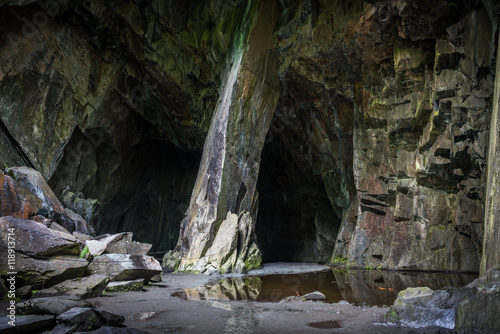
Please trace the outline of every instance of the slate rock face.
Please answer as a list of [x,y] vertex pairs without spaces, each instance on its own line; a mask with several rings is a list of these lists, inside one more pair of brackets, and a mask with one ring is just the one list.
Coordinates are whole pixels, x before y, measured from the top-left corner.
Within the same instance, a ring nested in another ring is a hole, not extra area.
[[93,255],[110,254],[121,254],[142,255],[146,255],[151,248],[152,244],[142,243],[136,242],[132,240],[133,233],[129,232],[123,232],[121,233],[112,235],[108,235],[104,237],[93,240],[86,241],[86,245],[89,249],[89,253]]
[[90,304],[76,296],[58,296],[54,297],[45,297],[33,299],[20,303],[16,304],[17,312],[22,315],[25,314],[47,314],[56,315],[61,314],[67,311],[72,308],[79,307],[81,308],[90,307]]
[[95,235],[94,229],[80,216],[68,209],[64,208],[51,189],[41,174],[41,173],[33,169],[25,167],[10,167],[7,172],[19,183],[42,201],[40,212],[47,217],[53,219],[65,228],[71,233],[75,231],[78,232],[91,235]]
[[93,259],[89,266],[89,269],[93,275],[103,275],[110,278],[110,281],[124,281],[142,278],[147,282],[152,277],[162,272],[160,263],[152,257],[147,256],[124,254],[104,254]]
[[[35,258],[19,253],[16,258],[15,270],[18,272],[16,278],[19,285],[32,285],[33,289],[41,289],[61,282],[65,280],[80,277],[85,273],[88,265],[87,261],[77,256],[69,255],[56,255],[45,258]],[[7,268],[7,261],[0,259],[3,268]],[[5,252],[0,252],[0,254],[7,259]]]
[[49,330],[54,326],[55,322],[54,316],[50,315],[20,315],[16,316],[15,327],[11,326],[7,322],[3,322],[0,326],[0,332],[7,334],[14,333],[32,333],[40,331]]
[[15,248],[16,252],[22,253],[30,255],[49,256],[55,254],[60,254],[75,255],[79,254],[79,244],[76,238],[69,234],[53,230],[46,227],[42,224],[33,221],[9,217],[0,217],[0,233],[1,231],[0,244],[3,249],[7,249],[8,237],[8,233],[9,229],[14,229],[16,241]]
[[498,315],[498,311],[500,308],[500,281],[494,281],[492,282],[485,282],[475,287],[474,292],[462,301],[461,301],[456,310],[456,329],[460,331],[497,331],[500,327],[500,319]]
[[42,201],[19,184],[13,179],[10,176],[6,175],[0,170],[0,216],[10,216],[27,219],[38,212],[42,204]]
[[101,275],[94,275],[90,276],[84,277],[79,277],[74,279],[66,280],[47,289],[41,290],[37,293],[43,296],[60,295],[67,295],[76,296],[83,299],[90,298],[99,297],[103,292],[105,288],[109,281],[108,277]]

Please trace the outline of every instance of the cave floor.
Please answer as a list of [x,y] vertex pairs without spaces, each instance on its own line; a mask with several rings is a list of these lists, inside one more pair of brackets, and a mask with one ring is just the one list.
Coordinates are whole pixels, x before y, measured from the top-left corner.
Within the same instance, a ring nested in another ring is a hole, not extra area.
[[[274,303],[247,301],[205,300],[184,300],[171,295],[186,288],[195,288],[221,278],[221,276],[194,275],[181,273],[167,273],[162,276],[163,282],[145,287],[145,291],[116,293],[88,300],[97,308],[122,315],[126,318],[125,325],[152,333],[348,333],[416,333],[421,332],[414,329],[392,326],[376,325],[388,308],[357,306],[345,303],[328,304],[298,301]],[[305,266],[301,269],[281,264],[273,265],[268,264],[263,274],[276,273],[288,273],[292,270],[305,272]],[[323,269],[317,267],[311,271],[317,271]]]

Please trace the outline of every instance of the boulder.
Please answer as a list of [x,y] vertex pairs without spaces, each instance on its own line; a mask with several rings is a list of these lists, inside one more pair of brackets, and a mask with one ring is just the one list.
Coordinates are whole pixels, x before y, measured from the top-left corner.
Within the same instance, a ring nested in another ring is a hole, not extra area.
[[49,297],[37,298],[33,299],[20,303],[16,304],[16,309],[17,313],[21,315],[30,314],[45,314],[56,315],[61,314],[73,308],[78,307],[83,308],[92,306],[88,302],[76,296],[55,296],[53,297]]
[[[100,255],[106,253],[112,253],[107,251],[108,247],[112,247],[113,244],[121,241],[128,242],[132,242],[132,233],[126,232],[111,235],[107,235],[103,237],[99,236],[94,240],[89,240],[85,243],[89,250],[89,253],[93,255]],[[127,254],[124,252],[115,252],[118,253]],[[118,246],[113,248],[119,248]]]
[[325,300],[326,298],[326,296],[322,293],[318,291],[314,291],[314,292],[306,294],[300,297],[306,300]]
[[6,175],[0,170],[0,216],[13,216],[19,218],[24,218],[26,219],[38,212],[43,202],[37,197],[23,187],[12,178],[10,176]]
[[80,193],[75,193],[65,189],[61,195],[60,200],[65,207],[69,209],[83,217],[88,223],[92,223],[100,204],[97,199],[90,199],[86,198]]
[[112,281],[134,280],[139,278],[143,278],[147,282],[154,276],[162,272],[161,266],[159,262],[152,257],[144,255],[116,254],[104,254],[97,257],[90,263],[89,268],[93,274],[98,274],[107,276]]
[[[101,314],[96,310],[92,308],[83,308],[75,307],[61,314],[56,317],[57,322],[67,327],[71,327],[73,332],[82,331],[91,331],[97,329],[103,325],[102,320],[103,320]],[[59,331],[63,327],[59,325],[59,329],[56,327],[52,333]]]
[[15,179],[19,183],[42,201],[41,207],[39,213],[49,218],[53,219],[65,228],[70,232],[78,231],[82,233],[91,234],[86,232],[93,231],[93,228],[82,218],[79,219],[68,211],[66,211],[49,186],[41,174],[41,173],[33,169],[26,167],[12,167],[7,170],[7,173]]
[[89,240],[85,243],[89,249],[89,253],[93,255],[110,254],[123,254],[142,255],[146,255],[152,246],[151,244],[143,243],[136,242],[132,241],[133,233],[129,232],[125,232],[117,234],[109,235],[103,238],[93,240]]
[[92,275],[94,276],[83,277],[65,281],[51,287],[51,288],[41,290],[37,293],[43,296],[58,295],[71,295],[76,296],[83,299],[97,297],[101,296],[101,295],[109,281],[108,277],[101,275]]
[[95,235],[95,231],[93,227],[85,221],[85,219],[80,215],[65,207],[64,212],[73,222],[74,224],[74,231],[72,232],[78,232],[84,234],[91,235]]
[[0,332],[4,334],[22,334],[39,333],[52,328],[55,325],[54,316],[50,315],[19,315],[15,317],[15,327],[9,325],[7,321],[2,321],[0,324]]
[[144,283],[144,279],[136,279],[138,280],[124,281],[110,282],[106,287],[105,291],[108,292],[116,292],[137,291],[142,291],[143,289]]
[[41,173],[33,169],[26,167],[13,167],[7,169],[7,173],[15,179],[19,183],[37,197],[42,200],[42,203],[40,211],[43,215],[50,217],[56,212],[62,215],[64,208],[57,198],[41,174]]
[[[38,259],[32,258],[23,254],[17,254],[16,258],[15,269],[17,273],[16,281],[19,286],[31,284],[34,289],[40,289],[43,287],[48,287],[68,279],[79,277],[84,274],[88,264],[86,260],[76,256],[63,255],[55,256],[45,259]],[[0,252],[0,267],[7,268],[7,252]]]
[[62,254],[75,255],[79,254],[79,244],[76,238],[69,234],[50,229],[43,225],[34,221],[10,217],[0,217],[0,249],[7,249],[8,243],[8,234],[11,228],[15,230],[15,248],[16,252],[32,255],[43,256],[58,254]]
[[493,281],[478,285],[472,289],[473,292],[458,305],[456,311],[456,330],[461,332],[484,331],[496,331],[500,330],[500,319],[499,315],[500,305],[500,281]]
[[399,292],[396,300],[384,317],[389,322],[401,324],[403,326],[415,328],[432,327],[434,326],[449,329],[455,329],[455,310],[458,303],[472,293],[472,289],[468,288],[446,288],[442,290],[436,290],[434,291],[427,287],[416,287],[414,288],[409,288]]

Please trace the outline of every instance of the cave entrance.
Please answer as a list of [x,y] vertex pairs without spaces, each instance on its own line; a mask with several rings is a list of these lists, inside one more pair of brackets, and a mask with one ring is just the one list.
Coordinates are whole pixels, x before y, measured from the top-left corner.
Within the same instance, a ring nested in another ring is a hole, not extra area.
[[341,221],[329,201],[321,176],[313,174],[311,169],[296,164],[292,154],[285,147],[279,138],[275,138],[272,142],[265,144],[261,158],[261,165],[257,187],[259,194],[259,209],[256,226],[257,243],[263,254],[263,262],[330,262]]

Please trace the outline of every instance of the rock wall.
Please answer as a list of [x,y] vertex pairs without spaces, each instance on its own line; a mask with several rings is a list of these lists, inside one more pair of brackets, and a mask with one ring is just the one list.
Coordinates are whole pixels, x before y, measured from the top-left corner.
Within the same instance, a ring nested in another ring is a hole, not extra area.
[[115,232],[130,228],[141,240],[154,243],[154,251],[173,248],[178,238],[179,223],[189,202],[204,141],[218,96],[221,68],[225,68],[227,47],[235,37],[237,24],[243,13],[232,4],[215,1],[198,2],[150,1],[139,4],[129,0],[118,4],[105,1],[79,2],[67,1],[2,1],[0,33],[4,42],[0,47],[0,137],[0,159],[2,167],[26,165],[38,169],[59,195],[65,188],[100,201],[101,205],[94,223],[100,232]]

